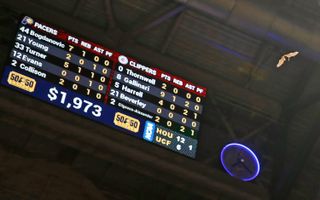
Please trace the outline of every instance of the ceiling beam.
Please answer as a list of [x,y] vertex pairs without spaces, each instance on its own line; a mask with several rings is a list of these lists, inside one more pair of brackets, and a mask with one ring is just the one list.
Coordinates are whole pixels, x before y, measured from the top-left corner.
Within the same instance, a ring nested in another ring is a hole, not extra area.
[[299,23],[291,16],[287,16],[282,13],[280,9],[288,9],[287,7],[279,6],[274,6],[270,1],[266,2],[262,1],[243,1],[233,0],[225,1],[221,0],[215,1],[176,0],[177,2],[182,3],[202,14],[212,17],[217,18],[225,24],[247,34],[267,41],[271,43],[276,43],[280,46],[299,51],[300,50],[303,55],[314,61],[319,63],[320,48],[319,44],[320,40],[319,36],[320,31],[312,26],[307,26],[301,23]]
[[[272,195],[272,199],[277,200],[283,200],[287,198],[298,176],[303,168],[305,159],[310,151],[313,147],[315,138],[314,134],[315,128],[305,134],[306,136],[302,142],[298,145],[298,149],[299,155],[295,156],[295,160],[292,160],[292,162],[285,162],[285,158],[287,154],[287,142],[290,135],[289,128],[293,118],[297,113],[295,110],[289,109],[291,105],[295,104],[300,98],[302,96],[305,89],[309,83],[311,78],[314,74],[315,66],[308,66],[301,75],[294,88],[292,92],[289,96],[285,102],[286,104],[280,118],[279,126],[275,127],[274,131],[275,131],[277,136],[275,139],[276,144],[274,148],[275,160],[278,162],[275,162],[273,170],[273,178],[271,186]],[[318,128],[317,124],[313,127]]]
[[291,105],[289,109],[298,112],[303,110],[316,104],[320,102],[320,93],[317,93],[315,94],[310,95],[307,97],[303,99],[305,100],[301,101],[300,101],[292,105]]
[[244,141],[243,142],[248,140],[257,135],[261,133],[263,133],[263,131],[271,126],[274,122],[270,121],[266,122],[260,126],[251,131],[247,133],[244,137],[240,138],[240,141]]
[[81,9],[87,1],[88,0],[77,0],[75,4],[72,12],[72,16],[74,17],[78,16]]
[[124,34],[120,41],[120,46],[128,41],[133,39],[137,36],[153,28],[158,26],[164,22],[176,16],[182,12],[186,9],[186,5],[175,5],[173,8],[171,4],[170,5],[164,8],[159,10],[151,15],[141,22],[140,22],[128,32]]
[[109,31],[115,28],[116,26],[116,24],[114,16],[112,4],[112,0],[104,0],[105,12],[107,20],[108,27],[108,31]]
[[179,14],[175,21],[173,26],[171,28],[162,46],[161,51],[162,54],[166,54],[164,53],[168,50],[167,49],[172,41],[184,17],[185,12],[183,12]]
[[217,113],[217,114],[220,119],[222,123],[225,127],[231,139],[235,140],[236,138],[237,140],[237,136],[235,132],[233,127],[232,126],[229,122],[227,118],[219,107],[219,106],[213,95],[214,94],[209,94],[208,98],[210,102],[213,106],[215,113]]
[[320,188],[319,186],[317,191],[314,195],[313,199],[311,200],[319,200],[320,198]]
[[289,199],[290,195],[289,195],[297,179],[305,165],[315,145],[319,139],[320,122],[320,115],[319,115],[315,118],[317,118],[316,122],[313,126],[310,131],[309,131],[304,134],[308,137],[304,137],[298,146],[298,150],[296,152],[295,156],[295,160],[290,161],[292,162],[287,162],[283,170],[281,175],[279,176],[279,180],[277,181],[276,188],[274,188],[275,193],[274,196],[274,200],[285,200]]
[[246,81],[244,86],[245,88],[249,88],[251,84],[254,77],[254,75],[265,63],[271,57],[274,52],[274,46],[271,44],[266,42],[262,42],[257,52],[253,61],[253,63],[254,67],[252,68],[251,69],[249,74],[248,75],[247,81]]

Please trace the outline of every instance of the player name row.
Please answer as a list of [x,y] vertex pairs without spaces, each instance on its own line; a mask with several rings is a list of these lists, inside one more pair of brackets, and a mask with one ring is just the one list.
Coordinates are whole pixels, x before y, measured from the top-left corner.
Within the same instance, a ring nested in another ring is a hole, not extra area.
[[[179,78],[173,76],[160,70],[154,69],[140,64],[130,58],[128,58],[125,56],[120,56],[116,58],[113,59],[118,59],[118,62],[122,63],[124,65],[129,65],[133,68],[138,69],[138,70],[159,78],[159,80],[167,81],[177,86],[185,89],[191,91],[196,94],[200,94],[201,96],[205,95],[206,92],[204,88],[197,86],[196,86],[189,82]],[[60,48],[67,49],[69,45],[64,44],[66,43],[49,38],[45,35],[40,34],[35,32],[34,30],[28,31],[21,31],[20,29],[20,31],[32,36],[36,38],[38,38],[38,44],[40,40],[41,40],[53,45]],[[75,37],[68,35],[68,39],[64,39],[70,42],[74,42],[78,44],[77,42],[73,41],[73,39],[77,39]],[[102,50],[107,52],[108,51],[98,48],[98,51],[93,51],[96,53],[102,53],[99,50]],[[113,53],[109,51],[108,55],[107,53],[105,54],[111,58],[113,54]],[[91,49],[91,46],[90,48],[86,45],[79,45],[79,46]],[[41,48],[44,50],[49,51],[49,48]],[[89,44],[90,46],[90,42],[88,43],[84,42],[85,44]],[[27,35],[24,35],[23,39]],[[22,34],[20,34],[20,38]]]
[[[151,86],[156,84],[156,79],[150,78],[143,75],[135,72],[131,69],[125,67],[121,66],[117,66],[117,70],[123,72],[127,75],[135,78],[137,80],[130,81],[129,85],[131,82],[137,89],[142,90],[158,97],[163,98],[168,101],[170,101],[176,104],[181,106],[185,106],[186,102],[190,102],[191,106],[187,106],[194,112],[202,113],[202,105],[195,103],[188,99],[182,97],[178,95],[166,92],[169,95],[163,95],[164,92],[161,93],[161,89],[155,86]],[[18,51],[13,51],[14,55],[19,59],[23,61],[38,67],[41,68],[45,68],[44,63],[49,63],[49,62],[42,61],[44,58],[50,61],[50,65],[53,65],[54,59],[50,59],[41,55],[38,51],[34,50],[29,47],[17,42],[16,41],[15,48],[34,56],[29,56]],[[80,66],[88,70],[92,70],[94,65],[94,72],[105,76],[106,77],[110,77],[110,68],[107,74],[103,71],[107,69],[104,66],[98,65],[86,59],[82,59],[75,55],[76,56],[71,56],[67,58],[68,61],[76,65],[80,65],[79,60],[83,60]],[[65,59],[65,52],[59,49],[55,50],[52,50],[51,54],[61,59]],[[129,78],[121,76],[120,73],[116,72],[115,77],[121,81],[126,81],[126,79],[128,83]],[[60,70],[55,70],[56,73]],[[136,94],[142,94],[137,92]],[[176,100],[172,98],[177,98]]]

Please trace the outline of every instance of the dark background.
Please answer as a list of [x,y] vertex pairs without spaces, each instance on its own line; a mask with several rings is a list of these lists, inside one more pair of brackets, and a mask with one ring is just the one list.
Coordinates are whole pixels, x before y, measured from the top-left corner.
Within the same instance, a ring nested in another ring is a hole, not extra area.
[[[146,64],[185,78],[208,88],[208,97],[204,108],[197,159],[193,160],[144,142],[0,86],[0,142],[2,147],[0,153],[0,195],[0,199],[122,199],[197,199],[231,200],[235,199],[314,200],[319,199],[320,158],[319,145],[319,102],[320,98],[319,85],[320,20],[319,3],[315,0],[287,0],[283,1],[269,0],[232,0],[228,1],[210,0],[197,1],[149,0],[75,0],[66,1],[0,0],[0,62],[4,65],[14,38],[19,16],[25,14],[41,19],[78,35],[135,58]],[[236,141],[243,143],[255,150],[262,164],[261,174],[254,181],[247,183],[232,178],[223,170],[219,160],[219,153],[225,144]],[[282,54],[299,50],[299,55],[287,62],[280,68],[275,68]]]

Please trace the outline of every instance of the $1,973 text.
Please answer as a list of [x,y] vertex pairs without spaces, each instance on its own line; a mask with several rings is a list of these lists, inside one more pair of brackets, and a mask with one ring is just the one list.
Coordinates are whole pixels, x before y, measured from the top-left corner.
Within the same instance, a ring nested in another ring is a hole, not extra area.
[[60,91],[55,87],[53,87],[49,89],[47,97],[49,98],[50,102],[57,101],[68,109],[72,108],[78,110],[79,110],[86,114],[90,114],[94,116],[95,117],[101,117],[102,113],[102,107],[93,103],[90,101],[83,99],[79,97],[69,97],[67,92],[61,91]]

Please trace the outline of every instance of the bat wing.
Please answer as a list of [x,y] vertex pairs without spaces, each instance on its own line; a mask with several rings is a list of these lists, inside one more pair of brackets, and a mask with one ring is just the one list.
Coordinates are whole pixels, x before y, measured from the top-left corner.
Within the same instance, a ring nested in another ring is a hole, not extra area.
[[286,59],[283,55],[279,60],[278,65],[277,63],[277,68],[281,67],[284,63],[286,60]]
[[294,51],[296,52],[291,52],[285,55],[285,56],[289,58],[297,56],[299,53],[298,51]]

